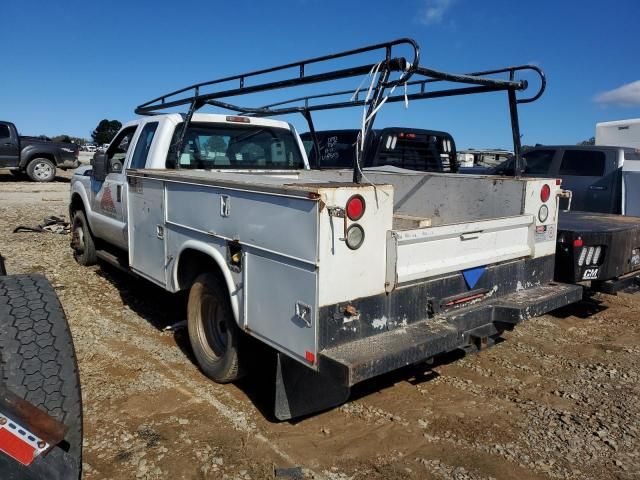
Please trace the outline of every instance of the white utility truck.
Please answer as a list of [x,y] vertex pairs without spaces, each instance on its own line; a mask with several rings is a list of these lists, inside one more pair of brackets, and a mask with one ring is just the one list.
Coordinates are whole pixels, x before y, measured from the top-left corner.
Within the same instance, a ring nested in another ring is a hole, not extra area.
[[[138,107],[137,112],[150,115],[124,125],[105,154],[94,157],[93,166],[78,169],[72,179],[70,209],[72,218],[74,255],[81,264],[90,265],[99,258],[117,264],[171,292],[189,291],[187,319],[190,342],[201,371],[217,382],[235,381],[246,371],[248,336],[265,343],[277,351],[275,414],[280,420],[306,414],[345,402],[353,384],[455,349],[478,349],[491,344],[498,334],[524,320],[581,299],[581,287],[553,282],[558,199],[563,193],[557,180],[428,173],[386,167],[348,170],[311,170],[301,140],[290,123],[260,117],[292,112],[290,108],[241,108],[219,100],[283,83],[297,85],[365,74],[377,66],[381,72],[369,98],[349,100],[372,111],[385,101],[403,101],[383,92],[394,87],[389,73],[400,72],[399,83],[406,83],[410,75],[428,75],[418,64],[417,46],[407,39],[266,70],[295,68],[301,72],[294,79],[247,87],[243,82],[266,71],[238,76],[240,89],[204,94],[204,86],[217,86],[217,81],[190,87],[195,94],[176,100],[187,88]],[[388,51],[384,61],[324,74],[304,75],[305,65],[382,48]],[[462,76],[465,82],[510,92],[527,87],[521,82]],[[389,58],[390,47],[408,43],[416,48],[413,62]],[[228,107],[244,115],[201,114],[195,111],[205,104]],[[157,110],[186,103],[190,106],[188,114],[157,114]],[[307,101],[302,113],[308,120],[311,107]],[[428,70],[432,82],[442,74]]]

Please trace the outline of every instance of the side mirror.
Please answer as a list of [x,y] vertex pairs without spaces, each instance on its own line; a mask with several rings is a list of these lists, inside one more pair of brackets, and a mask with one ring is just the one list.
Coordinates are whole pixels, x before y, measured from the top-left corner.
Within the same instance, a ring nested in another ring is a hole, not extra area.
[[108,159],[106,153],[96,153],[93,158],[92,163],[93,165],[92,174],[95,181],[102,182],[105,180],[107,173]]

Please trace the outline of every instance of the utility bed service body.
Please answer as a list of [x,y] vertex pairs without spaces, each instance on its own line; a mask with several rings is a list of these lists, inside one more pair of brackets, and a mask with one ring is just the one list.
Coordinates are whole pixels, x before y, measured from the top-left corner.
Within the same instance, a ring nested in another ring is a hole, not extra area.
[[[176,128],[185,118],[180,113],[148,117],[125,125],[106,155],[122,163],[98,183],[90,167],[78,169],[71,182],[71,214],[84,209],[92,235],[101,244],[115,246],[128,253],[128,265],[132,271],[173,293],[191,288],[195,276],[204,268],[216,268],[226,284],[235,322],[241,330],[278,350],[281,363],[300,377],[299,365],[346,391],[355,383],[456,348],[484,345],[500,332],[523,320],[580,299],[581,287],[553,283],[559,186],[554,180],[411,172],[391,167],[365,170],[366,183],[352,184],[349,170],[309,171],[301,140],[288,123],[256,118],[195,114],[187,131],[179,169],[166,169],[167,155]],[[213,125],[231,130],[261,127],[243,136],[248,138],[265,128],[289,133],[293,142],[274,140],[264,162],[272,162],[273,169],[231,169],[231,164],[248,160],[247,152],[222,154],[219,140],[213,140],[205,147],[195,134]],[[277,415],[282,419],[308,411],[309,406],[288,406]],[[303,162],[300,168],[291,168],[294,148]],[[125,134],[129,135],[127,153],[117,149]],[[195,169],[194,159],[211,170]],[[278,162],[284,162],[288,168],[277,169]]]

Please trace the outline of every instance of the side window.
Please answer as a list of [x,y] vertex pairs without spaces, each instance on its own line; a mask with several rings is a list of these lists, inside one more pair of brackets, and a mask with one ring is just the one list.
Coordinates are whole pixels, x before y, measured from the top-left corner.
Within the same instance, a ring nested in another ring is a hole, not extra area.
[[133,137],[138,127],[130,127],[123,130],[114,138],[106,152],[109,166],[109,172],[117,173],[122,172],[123,167],[127,152]]
[[136,169],[144,168],[146,163],[147,157],[156,131],[158,126],[158,122],[151,122],[146,124],[141,132],[136,145],[130,167]]
[[0,139],[9,138],[11,137],[10,130],[8,126],[9,125],[0,125]]
[[600,176],[604,175],[605,169],[605,153],[600,151],[576,150],[566,150],[563,155],[562,161],[559,172],[560,175],[575,176]]
[[551,165],[555,152],[555,150],[533,150],[522,156],[526,159],[525,172],[527,174],[541,174],[545,175],[549,173]]

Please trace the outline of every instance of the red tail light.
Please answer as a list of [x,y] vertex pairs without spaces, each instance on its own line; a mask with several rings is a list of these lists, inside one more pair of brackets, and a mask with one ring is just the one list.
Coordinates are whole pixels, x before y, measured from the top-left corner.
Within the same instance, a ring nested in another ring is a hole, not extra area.
[[544,184],[542,188],[540,193],[540,197],[542,202],[546,202],[550,199],[551,190],[548,184]]
[[575,247],[582,247],[583,245],[583,239],[579,238],[575,239],[574,238],[573,245]]
[[349,219],[353,221],[359,220],[363,215],[365,211],[366,206],[364,198],[360,195],[354,195],[347,200],[346,208],[346,212]]

